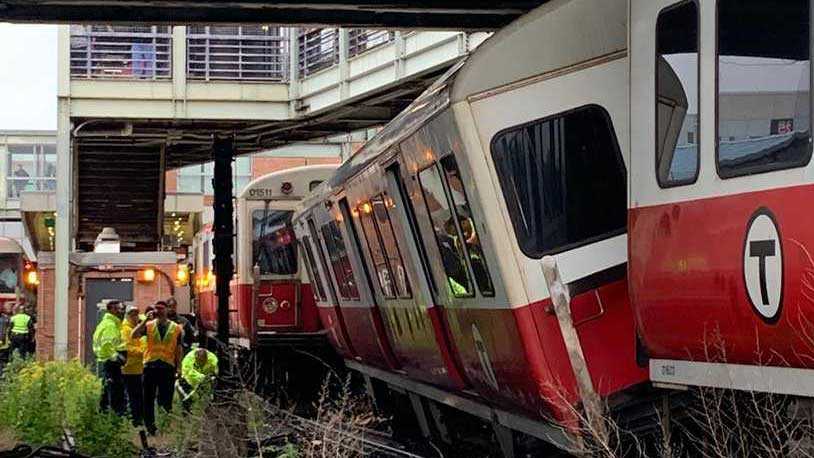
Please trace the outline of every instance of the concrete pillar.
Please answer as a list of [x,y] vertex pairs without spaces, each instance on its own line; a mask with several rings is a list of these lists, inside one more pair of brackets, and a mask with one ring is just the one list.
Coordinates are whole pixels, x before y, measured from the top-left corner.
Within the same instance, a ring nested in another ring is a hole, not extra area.
[[69,288],[70,284],[69,265],[69,257],[73,247],[72,239],[73,207],[73,150],[71,146],[71,137],[70,98],[58,97],[57,142],[57,172],[55,258],[54,324],[54,359],[59,360],[67,360],[68,354]]
[[299,37],[301,29],[294,27],[289,29],[289,85],[290,115],[293,117],[297,116],[298,101],[300,92],[299,55]]
[[172,73],[174,108],[176,117],[186,117],[187,79],[187,51],[186,26],[176,26],[172,28]]
[[340,100],[346,100],[349,96],[349,82],[350,72],[348,60],[349,56],[349,29],[340,28],[338,31],[339,63],[338,61],[339,75],[339,82]]
[[404,37],[404,33],[400,31],[396,31],[394,37],[395,57],[394,61],[395,69],[394,75],[396,80],[403,78],[406,74],[405,58],[406,52],[406,46]]

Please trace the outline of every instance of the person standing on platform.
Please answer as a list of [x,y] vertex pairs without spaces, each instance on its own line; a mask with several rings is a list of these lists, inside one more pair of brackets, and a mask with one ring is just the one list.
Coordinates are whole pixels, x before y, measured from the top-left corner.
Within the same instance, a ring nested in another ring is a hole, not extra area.
[[133,330],[131,337],[136,340],[146,335],[146,342],[144,356],[144,373],[143,377],[144,391],[144,422],[149,434],[154,435],[156,431],[155,418],[155,401],[167,412],[171,411],[174,391],[175,379],[179,373],[181,353],[180,344],[183,338],[183,330],[179,325],[169,320],[167,314],[167,305],[164,301],[160,301],[155,304],[155,311],[147,315],[147,320],[143,321]]
[[124,415],[126,410],[124,393],[125,389],[122,374],[122,367],[125,361],[125,346],[121,336],[122,318],[124,314],[123,304],[118,301],[110,301],[107,305],[105,314],[94,332],[92,344],[94,352],[103,382],[103,390],[100,405],[102,410],[112,409],[117,415]]
[[11,318],[11,333],[10,338],[12,355],[16,351],[22,359],[27,357],[32,353],[34,330],[34,326],[33,318],[25,312],[25,305],[16,305],[16,312]]
[[132,339],[132,332],[138,325],[140,321],[139,309],[134,306],[128,306],[121,330],[121,338],[125,344],[126,356],[126,361],[122,369],[123,377],[132,421],[134,426],[142,426],[144,409],[143,394],[143,361],[146,337]]

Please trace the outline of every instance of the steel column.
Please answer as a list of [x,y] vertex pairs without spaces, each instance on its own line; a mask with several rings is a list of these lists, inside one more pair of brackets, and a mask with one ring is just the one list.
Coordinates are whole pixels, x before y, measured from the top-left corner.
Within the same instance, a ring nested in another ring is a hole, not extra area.
[[72,250],[73,188],[73,152],[71,146],[71,135],[70,102],[68,98],[59,97],[58,101],[57,164],[56,223],[55,246],[55,280],[54,303],[54,359],[59,360],[68,360],[68,337],[70,269],[69,257]]
[[213,248],[215,257],[213,262],[216,279],[216,294],[218,302],[218,321],[217,332],[218,338],[222,343],[227,344],[229,340],[229,309],[230,283],[233,276],[234,267],[232,258],[234,251],[233,191],[233,182],[232,166],[234,146],[233,138],[216,137],[213,142],[214,175],[213,182],[214,200],[213,204],[214,216],[214,231]]

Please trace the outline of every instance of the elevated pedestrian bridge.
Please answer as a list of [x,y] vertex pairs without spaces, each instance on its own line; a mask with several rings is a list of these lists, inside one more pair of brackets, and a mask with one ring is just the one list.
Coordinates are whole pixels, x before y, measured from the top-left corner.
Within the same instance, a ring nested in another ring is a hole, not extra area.
[[76,244],[89,248],[102,227],[114,226],[125,239],[147,250],[159,241],[163,171],[210,160],[213,136],[233,136],[236,155],[250,153],[287,144],[383,125],[404,108],[440,74],[490,36],[484,32],[421,31],[417,32],[329,28],[294,28],[266,25],[226,26],[182,26],[136,25],[129,26],[67,25],[59,29],[59,67],[60,132],[73,149],[74,204],[79,217],[75,224]]

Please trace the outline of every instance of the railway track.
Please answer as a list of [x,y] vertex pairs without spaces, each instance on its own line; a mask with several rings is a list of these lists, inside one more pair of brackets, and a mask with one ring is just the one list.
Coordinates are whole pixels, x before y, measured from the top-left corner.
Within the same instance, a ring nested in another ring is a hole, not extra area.
[[[366,456],[389,458],[432,458],[425,455],[420,455],[406,449],[404,445],[394,440],[389,434],[371,429],[356,427],[352,430],[347,430],[323,423],[271,405],[267,405],[267,409],[273,418],[279,418],[292,433],[307,437],[320,437],[320,441],[328,442],[335,448],[341,448],[360,453]],[[277,432],[276,436],[283,436],[288,435]],[[438,454],[434,456],[442,456]]]

